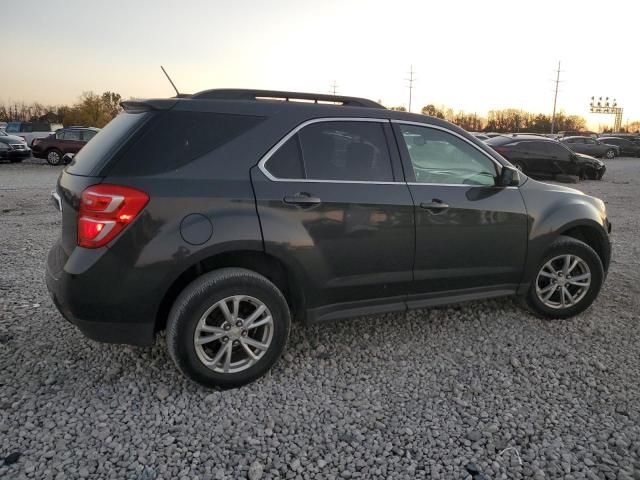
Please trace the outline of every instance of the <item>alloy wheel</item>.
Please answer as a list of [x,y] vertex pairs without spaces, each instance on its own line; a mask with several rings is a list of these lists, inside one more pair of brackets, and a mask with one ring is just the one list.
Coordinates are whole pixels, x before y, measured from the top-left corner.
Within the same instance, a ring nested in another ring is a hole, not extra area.
[[247,369],[254,365],[262,358],[269,348],[274,335],[274,323],[270,311],[263,302],[251,296],[239,295],[234,295],[218,301],[205,312],[197,323],[193,339],[196,353],[201,362],[208,368],[218,373],[236,373]]
[[47,159],[50,164],[55,165],[59,164],[60,160],[60,154],[56,151],[50,151],[47,155]]
[[540,270],[536,278],[536,293],[540,301],[546,306],[555,309],[565,309],[573,306],[582,300],[588,291],[591,284],[591,272],[586,262],[581,258],[571,253],[557,256],[546,262]]

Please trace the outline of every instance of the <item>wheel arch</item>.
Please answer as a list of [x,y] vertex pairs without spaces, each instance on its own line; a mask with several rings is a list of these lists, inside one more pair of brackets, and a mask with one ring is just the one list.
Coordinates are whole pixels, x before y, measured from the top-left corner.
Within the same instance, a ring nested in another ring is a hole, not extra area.
[[594,222],[585,222],[577,224],[569,225],[559,231],[559,235],[567,236],[583,242],[590,246],[598,255],[601,261],[605,271],[607,271],[610,260],[610,250],[608,247],[608,240],[604,231],[600,225]]
[[283,294],[292,312],[292,317],[304,318],[305,303],[301,280],[295,272],[276,257],[261,251],[249,250],[236,250],[218,253],[202,259],[194,263],[178,275],[166,290],[157,310],[155,321],[155,332],[165,329],[169,312],[175,300],[183,289],[194,280],[203,274],[222,268],[231,267],[248,269],[264,276],[277,286]]

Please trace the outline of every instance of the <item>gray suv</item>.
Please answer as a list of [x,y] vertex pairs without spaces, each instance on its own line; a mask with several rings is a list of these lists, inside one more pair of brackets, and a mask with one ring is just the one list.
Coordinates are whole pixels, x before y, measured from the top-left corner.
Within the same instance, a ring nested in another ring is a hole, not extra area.
[[611,159],[620,154],[620,147],[602,142],[594,138],[581,136],[572,136],[561,138],[560,141],[575,152],[596,157],[604,157]]
[[570,188],[538,182],[521,173],[493,149],[460,128],[439,118],[388,110],[368,99],[276,91],[211,90],[177,98],[123,102],[124,111],[100,132],[64,167],[52,196],[61,213],[61,235],[48,255],[46,283],[61,314],[89,337],[104,342],[151,345],[158,331],[165,330],[167,350],[180,371],[206,386],[235,387],[257,379],[271,368],[286,346],[291,321],[311,323],[516,294],[537,316],[566,319],[586,309],[596,298],[605,279],[610,257],[609,224],[604,202]]

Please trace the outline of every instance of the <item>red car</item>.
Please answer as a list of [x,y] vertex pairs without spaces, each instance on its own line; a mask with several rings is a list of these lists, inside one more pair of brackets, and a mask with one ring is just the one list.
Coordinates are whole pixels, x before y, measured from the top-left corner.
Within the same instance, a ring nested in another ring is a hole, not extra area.
[[69,153],[75,154],[92,138],[100,131],[100,129],[89,127],[70,127],[57,130],[53,135],[40,139],[35,139],[32,145],[32,152],[35,157],[46,159],[49,164],[55,166],[61,164],[63,155]]

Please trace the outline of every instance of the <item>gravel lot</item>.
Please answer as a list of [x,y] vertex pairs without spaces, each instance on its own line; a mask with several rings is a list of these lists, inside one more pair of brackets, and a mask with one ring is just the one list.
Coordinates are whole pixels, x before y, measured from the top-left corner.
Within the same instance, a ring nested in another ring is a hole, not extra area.
[[58,234],[58,214],[49,203],[49,193],[60,170],[33,160],[20,165],[0,164],[0,459],[0,478],[216,479],[221,478],[389,478],[516,479],[520,478],[609,479],[640,479],[640,213],[640,158],[611,160],[603,182],[585,181],[577,187],[606,200],[613,224],[614,257],[603,292],[592,309],[569,321],[543,321],[521,311],[510,299],[366,318],[307,328],[294,324],[289,350],[269,376],[239,390],[219,392],[205,390],[180,377],[164,350],[164,337],[147,349],[99,344],[88,340],[60,317],[48,297],[43,280],[46,252]]

